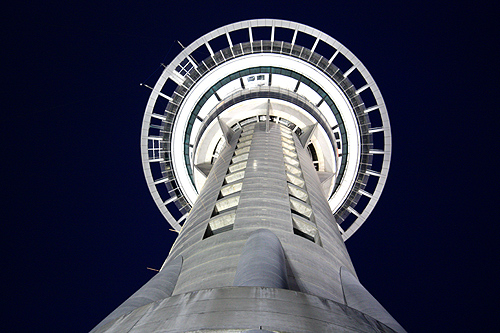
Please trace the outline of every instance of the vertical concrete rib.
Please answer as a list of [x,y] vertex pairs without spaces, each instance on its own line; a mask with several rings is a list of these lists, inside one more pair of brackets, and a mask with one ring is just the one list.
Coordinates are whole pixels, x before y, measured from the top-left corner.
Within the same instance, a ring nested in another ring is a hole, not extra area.
[[355,271],[348,253],[339,231],[336,227],[336,222],[331,212],[329,205],[322,189],[318,174],[314,167],[312,160],[306,148],[303,148],[298,137],[294,135],[294,140],[301,169],[303,173],[303,177],[306,183],[306,190],[309,196],[312,210],[315,218],[315,222],[322,240],[322,246],[333,255],[336,261],[341,264],[337,268],[337,272],[341,266],[347,266],[353,273]]
[[245,228],[264,228],[292,232],[291,216],[286,174],[281,143],[281,133],[279,125],[271,123],[267,134],[265,123],[260,122],[255,124],[253,137],[249,153],[240,199],[236,213],[234,229]]
[[276,235],[267,229],[258,229],[251,234],[246,243],[241,254],[237,268],[234,282],[234,286],[247,286],[264,287],[288,289],[288,285],[286,267],[286,262],[282,246]]
[[189,214],[178,238],[172,247],[169,256],[176,256],[186,248],[201,240],[205,231],[207,222],[211,215],[226,174],[234,152],[238,137],[240,133],[239,130],[231,141],[222,151],[214,164],[195,204]]

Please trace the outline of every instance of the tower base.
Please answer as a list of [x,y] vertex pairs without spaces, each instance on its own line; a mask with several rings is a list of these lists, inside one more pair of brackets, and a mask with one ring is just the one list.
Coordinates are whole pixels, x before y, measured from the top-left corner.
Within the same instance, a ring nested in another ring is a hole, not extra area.
[[391,328],[363,313],[340,303],[319,297],[285,289],[257,287],[224,287],[215,289],[201,290],[173,296],[145,305],[102,326],[97,328],[93,332],[211,332],[244,332],[250,330],[257,330],[277,332],[395,332]]

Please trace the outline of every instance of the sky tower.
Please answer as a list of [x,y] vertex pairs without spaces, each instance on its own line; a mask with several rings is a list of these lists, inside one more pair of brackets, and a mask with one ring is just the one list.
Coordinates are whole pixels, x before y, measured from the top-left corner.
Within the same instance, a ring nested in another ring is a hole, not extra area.
[[239,22],[219,28],[201,37],[189,45],[167,66],[152,89],[143,120],[141,140],[141,154],[146,181],[155,202],[165,218],[179,235],[160,271],[148,282],[94,328],[93,332],[328,332],[335,331],[370,332],[405,331],[360,283],[344,243],[365,221],[379,199],[387,177],[391,153],[390,124],[383,98],[375,82],[363,64],[339,42],[322,32],[308,26],[284,20],[260,19]]

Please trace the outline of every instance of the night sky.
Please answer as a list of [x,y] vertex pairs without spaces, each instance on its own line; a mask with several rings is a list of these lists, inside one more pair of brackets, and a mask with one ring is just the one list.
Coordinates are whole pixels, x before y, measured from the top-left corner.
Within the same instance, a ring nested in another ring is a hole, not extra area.
[[178,1],[134,2],[114,1],[18,2],[4,9],[2,22],[2,119],[3,231],[4,318],[0,327],[7,332],[85,332],[91,329],[156,273],[146,268],[160,268],[176,236],[156,208],[144,180],[139,150],[141,122],[150,91],[139,84],[153,85],[160,73],[160,63],[171,61],[181,49],[176,40],[186,45],[217,27],[242,20],[258,18],[275,18],[296,21],[324,31],[348,47],[369,69],[384,96],[392,125],[393,155],[387,184],[380,200],[365,225],[346,243],[361,282],[409,332],[494,331],[498,327],[498,254],[497,180],[498,104],[492,98],[498,95],[498,26],[493,23],[499,12],[492,4],[452,1],[348,1],[286,2],[266,1],[226,2]]

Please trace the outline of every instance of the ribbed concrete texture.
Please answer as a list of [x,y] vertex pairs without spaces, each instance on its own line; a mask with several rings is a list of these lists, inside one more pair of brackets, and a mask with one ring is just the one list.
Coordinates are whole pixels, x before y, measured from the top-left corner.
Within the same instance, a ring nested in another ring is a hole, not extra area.
[[320,181],[309,154],[298,136],[287,127],[274,123],[257,122],[247,125],[228,136],[229,140],[217,159],[160,273],[107,318],[94,330],[114,332],[174,332],[219,330],[225,332],[252,330],[288,332],[387,332],[403,330],[358,282],[354,269],[321,186]]
[[249,152],[241,194],[241,199],[236,211],[235,229],[248,228],[257,228],[261,227],[280,231],[292,232],[291,215],[285,166],[282,147],[280,126],[271,123],[270,130],[267,134],[264,121],[253,125],[247,125],[254,131]]
[[249,287],[227,287],[221,288],[196,291],[167,298],[162,301],[148,304],[125,316],[120,317],[107,332],[211,332],[243,332],[250,329],[256,330],[261,329],[273,332],[393,332],[391,328],[363,313],[342,304],[316,296],[277,288]]
[[234,286],[256,286],[278,288],[288,289],[288,284],[286,270],[286,262],[281,244],[278,238],[270,231],[266,229],[258,229],[252,233],[245,245],[239,260],[234,283]]

